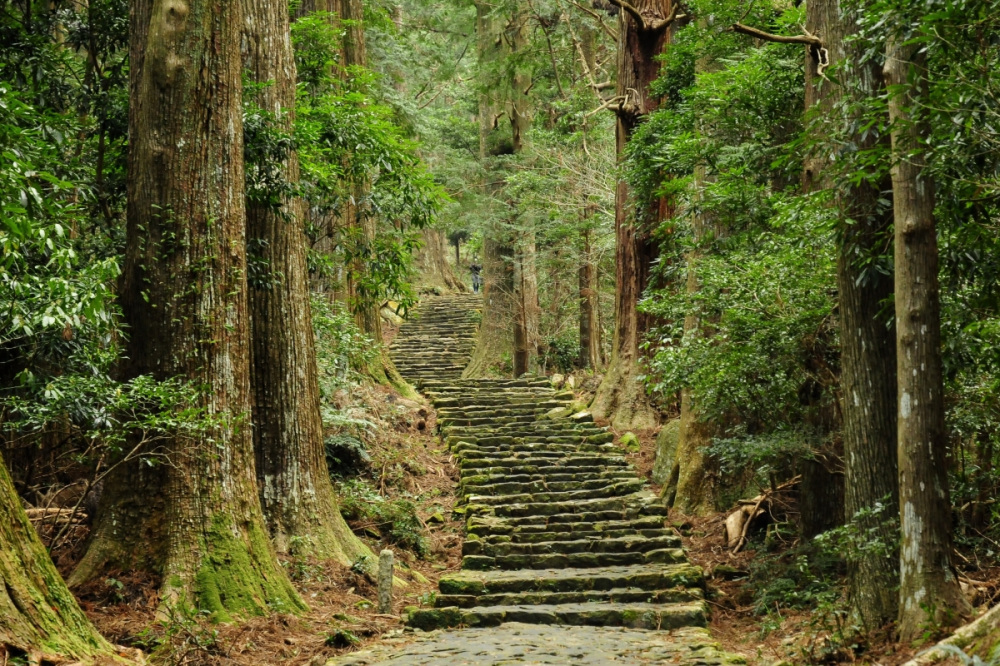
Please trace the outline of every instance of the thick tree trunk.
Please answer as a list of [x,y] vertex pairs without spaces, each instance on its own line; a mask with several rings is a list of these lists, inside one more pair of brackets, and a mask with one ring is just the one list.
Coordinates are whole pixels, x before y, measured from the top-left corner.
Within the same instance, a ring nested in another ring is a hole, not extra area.
[[892,133],[892,179],[894,195],[895,242],[895,310],[897,326],[898,438],[899,483],[901,525],[899,634],[904,642],[919,638],[929,619],[939,625],[954,626],[972,610],[962,593],[951,561],[952,541],[941,351],[937,240],[934,216],[934,182],[924,169],[921,143],[929,128],[912,112],[927,96],[926,59],[918,44],[905,43],[901,37],[891,37],[887,42],[884,75],[890,91],[889,110]]
[[[831,165],[825,151],[808,159],[802,182],[806,192],[834,187],[836,213],[840,228],[837,264],[841,348],[840,406],[843,419],[844,475],[844,519],[855,521],[857,527],[888,545],[896,543],[897,535],[889,519],[898,509],[898,488],[896,470],[896,359],[894,319],[887,306],[893,293],[893,277],[871,268],[870,260],[888,252],[887,242],[892,223],[892,208],[878,201],[890,197],[891,180],[835,183],[828,171]],[[838,67],[836,82],[820,78],[818,70],[823,55],[810,47],[806,49],[806,109],[814,109],[816,141],[827,138],[821,119],[829,119],[844,101],[858,101],[884,93],[879,63],[865,57],[864,48],[844,41],[858,30],[857,14],[836,0],[818,0],[807,5],[807,27],[813,34],[822,34],[828,62]],[[895,618],[898,606],[898,571],[896,559],[873,549],[848,553],[849,594],[851,606],[864,625],[874,630]],[[870,130],[852,138],[860,150],[871,149],[888,138]],[[870,512],[881,505],[885,511]]]
[[522,235],[516,255],[514,270],[514,278],[516,298],[516,307],[514,333],[514,377],[530,372],[536,372],[538,368],[538,355],[540,308],[538,306],[538,286],[536,257],[535,236],[533,232],[527,232]]
[[[482,318],[474,352],[463,374],[463,378],[473,378],[494,374],[508,356],[513,357],[513,347],[510,332],[516,309],[513,270],[514,262],[512,249],[503,237],[503,230],[484,233],[482,270],[483,286],[483,303]],[[486,181],[482,185],[483,195],[492,195],[498,186],[487,163],[488,158],[500,152],[504,146],[496,146],[498,111],[500,105],[493,89],[481,92],[478,109],[480,146],[479,153],[480,162],[486,165]],[[494,62],[499,55],[497,22],[492,15],[493,6],[477,1],[477,56],[481,68]]]
[[120,465],[107,480],[88,549],[70,582],[80,583],[110,568],[148,571],[160,577],[163,601],[194,603],[224,619],[235,613],[263,614],[275,609],[295,610],[304,608],[275,555],[266,531],[257,491],[252,435],[245,239],[244,179],[241,110],[240,33],[243,21],[239,0],[196,0],[166,3],[138,0],[131,5],[129,185],[125,260],[121,293],[123,312],[130,331],[123,373],[126,379],[146,374],[160,380],[183,378],[199,389],[199,406],[218,422],[207,431],[176,430],[156,446],[157,466],[140,459]]
[[483,240],[483,285],[482,289],[483,301],[482,319],[480,324],[476,347],[468,365],[463,372],[463,378],[476,378],[494,374],[505,355],[512,352],[510,333],[510,323],[514,318],[515,301],[513,290],[513,264],[510,249],[489,238]]
[[422,232],[423,243],[421,248],[415,253],[414,260],[416,271],[416,282],[419,287],[426,288],[438,288],[445,291],[468,292],[469,288],[455,274],[447,260],[447,244],[443,231],[426,227]]
[[[320,398],[306,262],[306,241],[301,219],[302,201],[290,198],[278,208],[247,200],[247,243],[257,251],[270,276],[250,284],[249,299],[252,346],[251,381],[253,392],[253,432],[261,503],[269,533],[278,553],[301,552],[350,564],[360,556],[373,554],[349,529],[339,511],[327,468],[320,408]],[[261,90],[256,101],[261,108],[272,114],[283,131],[291,132],[294,114],[296,75],[287,11],[283,5],[265,0],[242,0],[244,19],[242,45],[244,69],[259,83],[272,83]],[[298,182],[298,157],[293,150],[281,166],[285,181]]]
[[[540,318],[540,311],[538,307],[538,287],[535,234],[533,228],[519,232],[515,247],[514,282],[516,306],[513,330],[514,338],[513,373],[515,377],[538,370],[538,353]],[[517,156],[523,152],[530,126],[529,99],[526,93],[532,82],[530,72],[522,66],[516,66],[510,85],[511,89],[507,110],[511,128],[513,152]],[[510,55],[517,59],[527,46],[528,19],[524,12],[517,12],[512,19],[513,26],[508,30]]]
[[[596,417],[607,419],[618,429],[654,428],[659,418],[646,397],[644,388],[638,379],[640,344],[650,325],[649,318],[638,311],[637,305],[648,282],[651,265],[658,252],[650,234],[658,222],[670,215],[670,207],[665,199],[640,203],[635,207],[643,210],[645,219],[631,220],[628,188],[624,181],[619,181],[616,190],[616,265],[615,328],[611,359],[603,380],[596,393],[591,409]],[[622,159],[626,145],[642,118],[657,107],[659,101],[651,96],[650,85],[660,74],[659,58],[670,41],[671,28],[645,29],[626,11],[619,13],[619,33],[617,95],[625,100],[617,115],[616,134],[617,155]],[[671,15],[673,4],[671,0],[641,0],[632,4],[644,16],[664,20]]]
[[56,569],[23,508],[2,458],[0,458],[0,581],[4,582],[0,590],[0,656],[9,657],[11,648],[35,656],[31,663],[41,663],[39,656],[58,663],[68,658],[89,662],[98,658],[113,659],[113,648],[96,631],[80,608]]
[[598,313],[598,294],[597,269],[591,244],[591,231],[587,229],[582,232],[582,247],[579,271],[579,333],[580,347],[579,364],[581,368],[599,369],[601,361],[600,357],[601,335]]
[[[677,482],[675,488],[668,484],[663,490],[673,493],[672,506],[687,514],[702,515],[714,511],[714,494],[707,468],[707,461],[704,450],[720,430],[719,425],[703,421],[694,402],[690,390],[686,388],[682,391],[678,442],[675,457],[677,472]],[[699,247],[713,223],[710,217],[700,205],[692,214],[694,246],[687,254],[687,275],[686,290],[688,294],[695,294],[699,291],[698,266],[700,255]],[[684,317],[684,337],[706,335],[699,314],[693,310]],[[694,185],[697,201],[703,201],[703,191],[709,181],[706,163],[699,163],[694,170]],[[700,57],[695,64],[696,76],[707,71],[707,57]]]

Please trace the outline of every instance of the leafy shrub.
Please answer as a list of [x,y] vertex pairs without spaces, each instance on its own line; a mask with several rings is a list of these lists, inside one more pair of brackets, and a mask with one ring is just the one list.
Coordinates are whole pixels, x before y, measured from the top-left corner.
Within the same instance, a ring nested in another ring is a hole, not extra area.
[[339,477],[356,476],[370,470],[372,460],[363,442],[356,437],[343,433],[328,436],[325,440],[326,459],[331,474]]
[[417,515],[415,505],[404,498],[388,499],[381,495],[371,482],[361,479],[347,479],[337,484],[341,502],[341,511],[345,519],[359,526],[373,528],[388,542],[413,551],[423,558],[431,551]]
[[564,373],[571,372],[575,369],[579,356],[579,344],[577,340],[569,336],[546,338],[541,359],[543,367],[553,369]]

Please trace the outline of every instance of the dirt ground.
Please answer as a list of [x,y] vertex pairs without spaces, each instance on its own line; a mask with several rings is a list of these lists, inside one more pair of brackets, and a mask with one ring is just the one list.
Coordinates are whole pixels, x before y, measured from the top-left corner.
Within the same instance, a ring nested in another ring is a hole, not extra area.
[[[338,409],[376,423],[376,435],[368,444],[372,460],[369,482],[387,499],[404,498],[412,502],[430,549],[424,558],[380,540],[376,525],[357,522],[351,525],[376,554],[387,545],[395,551],[398,577],[406,586],[396,589],[393,614],[379,614],[375,608],[376,590],[371,580],[347,566],[288,557],[282,561],[310,610],[301,616],[277,615],[230,625],[211,624],[205,617],[159,616],[156,580],[120,573],[76,591],[82,607],[101,632],[114,643],[146,654],[150,662],[172,665],[191,664],[230,666],[277,664],[319,666],[335,655],[367,646],[402,632],[400,618],[407,606],[432,605],[440,575],[459,569],[463,524],[452,517],[457,469],[444,446],[433,434],[436,425],[434,410],[424,403],[405,400],[389,389],[371,386],[333,397]],[[753,545],[735,555],[727,548],[724,525],[726,512],[706,517],[671,516],[669,521],[681,534],[692,561],[707,572],[712,633],[727,651],[744,655],[750,664],[862,664],[898,666],[914,655],[916,649],[893,642],[890,628],[846,641],[838,633],[837,612],[779,609],[761,616],[754,604],[754,583],[750,574],[757,558],[790,554],[796,542],[782,543],[768,554],[755,552]],[[37,524],[44,539],[63,531],[63,544],[52,553],[59,569],[66,575],[76,563],[87,535],[87,525]],[[966,574],[978,588],[977,604],[991,605],[1000,598],[1000,568],[979,568]],[[637,432],[641,446],[626,455],[642,477],[649,479],[654,460],[655,430]],[[972,566],[976,553],[959,554]]]
[[[372,459],[370,483],[387,499],[405,498],[414,504],[429,550],[425,558],[376,538],[376,525],[357,523],[350,525],[376,554],[386,546],[395,552],[397,579],[406,584],[395,589],[393,614],[379,614],[376,608],[376,587],[368,577],[339,564],[306,559],[284,558],[283,563],[309,609],[303,616],[277,615],[229,625],[209,623],[207,618],[176,613],[166,617],[158,614],[157,580],[120,572],[75,591],[84,610],[104,636],[117,645],[144,651],[150,662],[166,664],[200,664],[226,666],[277,664],[318,666],[334,655],[360,648],[401,631],[400,618],[407,606],[431,605],[440,575],[459,568],[462,524],[451,517],[457,471],[444,445],[433,434],[436,418],[430,406],[405,400],[384,387],[368,387],[337,397],[340,407],[377,423],[377,435],[368,446]],[[66,576],[79,558],[88,533],[86,523],[72,526],[72,535],[53,554],[58,566]],[[39,523],[39,533],[51,539],[61,526]]]

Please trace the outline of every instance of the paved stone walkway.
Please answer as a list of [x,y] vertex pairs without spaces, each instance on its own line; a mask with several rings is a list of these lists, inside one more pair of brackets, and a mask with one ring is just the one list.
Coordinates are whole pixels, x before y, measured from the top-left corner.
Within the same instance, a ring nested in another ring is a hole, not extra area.
[[670,633],[610,627],[551,626],[510,623],[500,629],[474,628],[426,633],[416,637],[404,636],[387,640],[376,648],[355,653],[333,660],[339,666],[369,666],[373,665],[414,666],[502,665],[531,664],[588,666],[664,664],[683,664],[689,666],[712,666],[745,663],[720,651],[706,630],[701,628],[683,628]]
[[[421,306],[416,322],[403,325],[392,353],[403,376],[417,384],[436,407],[440,433],[458,462],[461,477],[457,510],[467,518],[461,571],[441,577],[434,608],[410,609],[406,621],[411,631],[372,650],[334,659],[329,666],[374,664],[682,664],[687,666],[744,663],[717,650],[705,628],[708,612],[701,569],[690,564],[675,531],[665,525],[667,509],[646,487],[605,429],[598,427],[582,405],[574,404],[573,392],[555,390],[546,379],[458,380],[472,348],[467,311],[473,300],[441,297]],[[407,366],[402,355],[419,349],[420,361]]]

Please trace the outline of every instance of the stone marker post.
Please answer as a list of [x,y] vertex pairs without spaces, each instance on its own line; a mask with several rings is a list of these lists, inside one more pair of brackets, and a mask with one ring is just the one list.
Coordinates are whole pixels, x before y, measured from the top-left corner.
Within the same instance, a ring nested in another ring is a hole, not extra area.
[[389,614],[392,612],[392,594],[394,559],[393,552],[389,549],[385,549],[380,552],[379,558],[378,577],[378,609],[380,613]]

